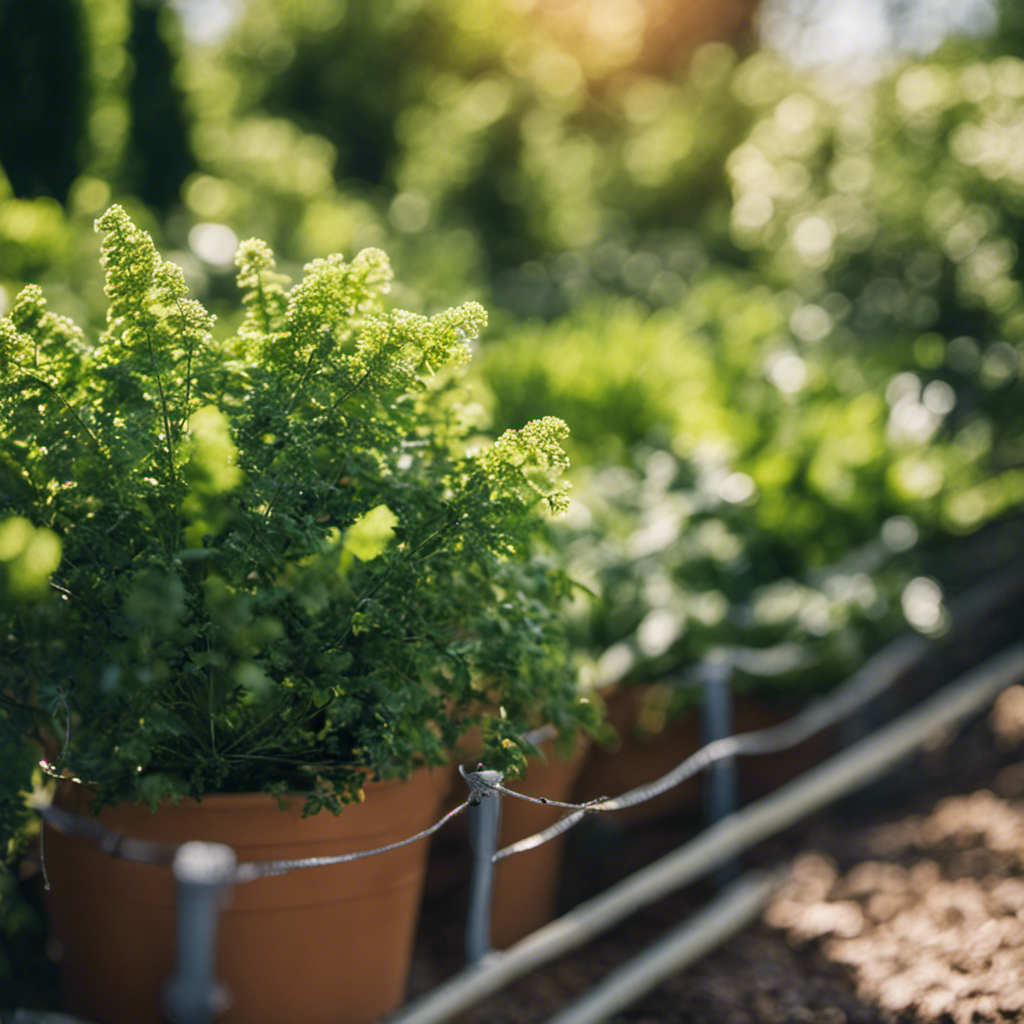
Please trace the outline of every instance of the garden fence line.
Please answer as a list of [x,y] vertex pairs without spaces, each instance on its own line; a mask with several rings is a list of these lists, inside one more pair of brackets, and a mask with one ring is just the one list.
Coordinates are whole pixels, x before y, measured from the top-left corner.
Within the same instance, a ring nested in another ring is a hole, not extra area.
[[[527,973],[579,947],[642,908],[711,873],[733,857],[793,825],[814,812],[876,780],[945,729],[958,725],[991,704],[1003,690],[1024,680],[1024,643],[1015,643],[942,688],[925,701],[780,788],[703,830],[697,837],[544,926],[506,950],[492,953],[389,1017],[386,1024],[438,1024],[462,1012]],[[703,921],[685,923],[659,952],[655,945],[654,964],[641,956],[606,977],[606,983],[579,999],[586,1013],[567,1008],[546,1024],[576,1024],[601,1020],[621,1006],[624,997],[635,995],[639,978],[659,978],[685,965],[696,950],[701,953],[706,930],[716,927],[704,917]],[[740,879],[729,890],[749,909],[746,898],[771,882],[755,872]]]
[[[616,811],[646,802],[676,787],[702,771],[740,756],[777,753],[791,748],[856,713],[895,684],[936,647],[936,640],[917,634],[898,637],[867,660],[846,682],[781,724],[764,729],[712,739],[662,777],[611,799],[604,797],[578,804],[531,796],[505,786],[503,773],[479,766],[474,772],[458,768],[469,789],[468,798],[426,829],[391,844],[334,856],[237,864],[231,881],[242,883],[295,870],[335,865],[382,854],[424,840],[487,797],[499,795],[565,809],[571,812],[546,829],[492,853],[494,862],[532,849],[559,836],[590,814]],[[89,842],[109,855],[148,864],[172,864],[180,846],[136,839],[38,800],[34,808],[49,826]],[[954,606],[946,641],[961,635],[1024,589],[1024,572],[1012,567],[966,593]],[[710,660],[728,673],[733,652],[723,647]],[[541,729],[526,738],[537,742],[545,732]]]
[[[193,841],[177,846],[138,840],[52,806],[36,807],[46,824],[91,842],[107,854],[145,863],[171,864],[177,886],[178,962],[162,993],[173,1024],[213,1024],[221,1009],[214,965],[217,919],[226,889],[233,885],[301,869],[338,864],[384,853],[425,839],[468,809],[473,862],[466,932],[466,969],[390,1017],[391,1024],[437,1024],[502,987],[512,980],[610,928],[628,914],[730,862],[751,846],[879,776],[940,730],[959,723],[991,702],[1006,686],[1024,681],[1024,643],[1010,642],[989,660],[772,794],[741,809],[720,806],[712,824],[695,839],[500,953],[489,946],[491,889],[494,862],[552,840],[588,814],[630,807],[668,791],[699,771],[724,766],[740,755],[782,751],[863,708],[940,649],[936,640],[913,634],[892,641],[840,687],[781,725],[749,733],[715,738],[660,779],[615,798],[576,804],[530,796],[504,786],[504,774],[478,765],[476,771],[459,770],[469,790],[467,799],[425,830],[386,846],[328,857],[237,863],[234,849],[222,844]],[[775,887],[776,875],[747,874],[721,893],[722,921],[703,911],[625,966],[549,1024],[581,1024],[621,1005],[642,987],[687,963],[719,941],[724,927],[741,928]],[[953,606],[947,641],[962,635],[1024,591],[1024,571],[1008,570],[972,590]],[[569,812],[552,827],[501,850],[496,850],[502,795],[561,808]],[[729,651],[722,651],[706,676],[706,699],[729,688]],[[45,881],[45,849],[40,849]],[[542,730],[529,735],[540,743]]]

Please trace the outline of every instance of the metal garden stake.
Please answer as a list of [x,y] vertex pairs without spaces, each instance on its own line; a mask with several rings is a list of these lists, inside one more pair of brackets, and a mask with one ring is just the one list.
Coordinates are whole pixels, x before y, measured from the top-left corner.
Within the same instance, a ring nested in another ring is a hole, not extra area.
[[[702,667],[703,696],[701,720],[702,745],[733,735],[733,725],[731,679],[733,670],[730,662],[724,658],[708,661]],[[707,769],[707,785],[705,801],[706,818],[712,824],[736,810],[736,763],[734,757],[727,757],[716,762]]]
[[[732,706],[732,686],[733,665],[725,656],[708,660],[702,667],[703,696],[701,716],[702,743],[706,744],[732,735],[734,728]],[[730,756],[717,761],[708,767],[705,782],[705,817],[709,825],[716,823],[735,811],[737,806],[737,767],[735,758]],[[739,872],[739,861],[733,860],[723,864],[715,876],[716,884],[722,885],[732,881]]]
[[473,862],[466,930],[466,958],[469,965],[478,962],[490,951],[491,917],[494,876],[494,855],[497,849],[501,814],[501,794],[491,787],[502,783],[503,773],[496,771],[484,771],[481,764],[476,772],[467,773],[460,767],[460,771],[470,787],[469,806],[469,831]]
[[222,844],[187,841],[177,852],[173,864],[177,888],[177,961],[174,973],[164,987],[162,994],[165,1012],[173,1024],[211,1024],[228,1006],[227,991],[216,981],[215,963],[217,920],[220,907],[224,900],[226,887],[233,883],[237,859],[232,848]]

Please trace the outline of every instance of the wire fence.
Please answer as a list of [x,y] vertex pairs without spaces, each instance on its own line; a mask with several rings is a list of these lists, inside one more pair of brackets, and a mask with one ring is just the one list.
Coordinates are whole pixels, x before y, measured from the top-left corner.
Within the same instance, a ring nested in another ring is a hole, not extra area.
[[[762,730],[714,738],[660,778],[613,798],[603,797],[580,804],[530,796],[505,786],[502,773],[479,766],[474,771],[458,768],[469,789],[468,798],[429,827],[400,841],[378,847],[330,857],[243,863],[237,866],[235,881],[245,882],[290,871],[339,864],[378,855],[424,840],[483,799],[495,794],[572,811],[549,828],[494,852],[495,861],[536,848],[562,834],[589,814],[617,811],[652,800],[716,764],[742,756],[772,754],[791,749],[820,732],[852,716],[888,690],[937,646],[937,641],[921,635],[906,635],[896,639],[867,660],[847,681],[787,721]],[[149,864],[172,864],[179,846],[136,839],[105,827],[94,820],[75,816],[50,805],[40,804],[35,808],[50,826],[92,843],[109,855]],[[1024,573],[1014,568],[969,592],[954,606],[948,640],[963,634],[1024,588]],[[734,663],[749,660],[750,651],[740,648],[721,648],[712,655],[712,663],[723,669],[728,680]],[[544,734],[541,729],[525,738],[535,743]]]
[[[880,778],[937,736],[985,709],[1007,687],[1024,681],[1024,643],[1015,643],[942,688],[926,700],[765,797],[737,811],[701,832],[697,837],[549,923],[506,950],[492,953],[388,1018],[388,1024],[439,1024],[461,1013],[518,978],[583,945],[646,906],[676,890],[716,872],[723,863],[788,828],[831,803]],[[676,968],[684,965],[707,928],[716,928],[706,915],[703,922],[690,922],[676,948],[682,958],[672,962]],[[637,991],[630,985],[614,986],[608,1001],[577,1020],[599,1021],[617,1008],[615,1000],[624,990]],[[664,976],[668,964],[661,959],[656,976]],[[746,876],[734,884],[744,889],[750,878]],[[637,973],[644,975],[643,954]]]
[[[223,888],[293,871],[345,863],[379,855],[426,839],[468,810],[475,821],[474,864],[466,949],[470,966],[486,959],[489,953],[490,895],[494,862],[535,848],[559,836],[588,815],[621,810],[655,798],[705,770],[742,756],[777,753],[791,748],[856,713],[899,681],[937,647],[936,641],[920,636],[907,636],[892,642],[867,661],[848,681],[788,721],[767,729],[737,735],[717,736],[661,778],[612,798],[603,797],[582,804],[529,796],[505,785],[503,774],[480,765],[474,770],[458,769],[468,788],[467,798],[426,829],[387,845],[340,855],[300,859],[237,862],[232,849],[216,844],[195,842],[178,845],[139,840],[48,804],[36,807],[46,825],[95,845],[104,853],[140,863],[173,866],[179,889],[179,936],[213,935]],[[173,1004],[175,991],[182,996],[169,1009],[176,1024],[209,1024],[218,1016],[212,943],[190,942],[191,953],[183,959],[165,991]],[[961,636],[1024,588],[1024,574],[1012,569],[968,594],[953,608],[952,626],[947,638]],[[568,813],[547,829],[496,850],[501,796],[563,809]],[[708,681],[727,684],[736,663],[748,658],[749,652],[722,649],[716,653]],[[1013,672],[1018,672],[1021,653],[1017,648]],[[719,808],[719,818],[735,808]],[[482,813],[488,804],[496,813]],[[41,857],[45,881],[45,850]]]

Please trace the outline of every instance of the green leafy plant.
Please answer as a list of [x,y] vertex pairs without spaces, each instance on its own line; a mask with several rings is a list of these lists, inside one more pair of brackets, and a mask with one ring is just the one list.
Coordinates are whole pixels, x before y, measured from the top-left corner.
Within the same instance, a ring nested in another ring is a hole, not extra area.
[[508,769],[523,762],[526,729],[546,721],[571,745],[578,727],[595,723],[594,707],[580,697],[555,609],[568,583],[534,557],[532,545],[542,505],[557,513],[566,507],[564,423],[545,417],[473,449],[476,427],[457,371],[487,316],[475,302],[428,317],[384,308],[391,267],[379,250],[313,260],[301,281],[287,289],[264,242],[243,241],[236,256],[244,314],[235,335],[218,341],[210,313],[187,294],[182,273],[116,205],[98,220],[109,307],[107,328],[94,344],[71,322],[48,311],[40,289],[26,287],[0,323],[0,508],[45,538],[33,564],[50,584],[2,605],[0,714],[8,722],[30,713],[59,770],[70,770],[95,787],[100,801],[142,800],[238,790],[306,790],[308,812],[358,798],[363,778],[405,776],[419,764],[441,764],[470,726],[483,726],[489,764]]

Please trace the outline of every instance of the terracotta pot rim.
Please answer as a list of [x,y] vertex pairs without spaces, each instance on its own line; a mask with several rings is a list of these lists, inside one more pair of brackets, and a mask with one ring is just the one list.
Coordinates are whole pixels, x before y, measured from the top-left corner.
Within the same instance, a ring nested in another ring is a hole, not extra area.
[[[246,791],[242,792],[208,792],[197,798],[183,795],[180,799],[164,798],[158,805],[158,809],[167,806],[197,808],[204,806],[215,807],[222,810],[236,808],[241,809],[257,807],[271,801],[303,802],[309,797],[309,792],[297,791],[288,791],[281,794],[275,794],[264,791]],[[415,768],[409,778],[397,777],[386,779],[369,779],[362,784],[364,788],[371,787],[375,790],[389,789],[408,782],[410,778],[420,772],[442,772],[450,769],[451,765],[425,765]],[[90,801],[96,797],[96,789],[87,783],[71,777],[56,779],[58,786],[68,785],[80,792]],[[151,809],[145,801],[122,800],[114,804],[105,804],[102,810],[125,808]],[[360,802],[354,801],[345,806],[358,806]]]

